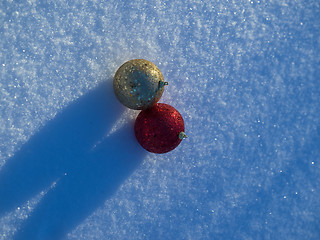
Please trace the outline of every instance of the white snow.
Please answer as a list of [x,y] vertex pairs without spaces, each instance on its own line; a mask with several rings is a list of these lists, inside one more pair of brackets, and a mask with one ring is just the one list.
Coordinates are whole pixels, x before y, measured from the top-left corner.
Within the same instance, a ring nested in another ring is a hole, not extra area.
[[[33,137],[43,133],[60,114],[70,114],[68,107],[87,96],[103,83],[112,84],[113,75],[119,66],[129,59],[142,58],[155,62],[169,83],[160,101],[173,105],[184,117],[188,137],[172,152],[162,155],[146,153],[139,155],[140,164],[121,180],[114,194],[109,195],[99,204],[92,204],[92,210],[80,221],[66,220],[63,227],[58,224],[56,229],[66,229],[65,239],[303,239],[319,239],[320,171],[319,167],[320,121],[320,47],[320,7],[318,1],[230,1],[162,1],[158,0],[146,1],[30,1],[24,2],[0,1],[0,179],[7,164],[16,157],[21,148],[26,155],[28,143]],[[19,232],[19,227],[31,222],[29,226],[41,240],[50,227],[38,228],[32,221],[33,212],[43,200],[41,214],[45,208],[47,192],[51,191],[50,202],[54,204],[54,190],[59,187],[52,182],[39,192],[35,192],[23,205],[0,216],[0,239],[10,239]],[[105,115],[109,122],[101,133],[92,133],[91,150],[94,151],[112,136],[117,140],[134,119],[138,112],[123,109],[112,96],[107,96],[110,106]],[[131,135],[123,139],[123,146],[115,145],[115,152],[131,151],[128,141],[136,141]],[[68,157],[72,156],[73,150],[63,144]],[[0,193],[6,184],[0,182]],[[60,179],[68,179],[68,174]],[[83,103],[83,107],[91,108]]]

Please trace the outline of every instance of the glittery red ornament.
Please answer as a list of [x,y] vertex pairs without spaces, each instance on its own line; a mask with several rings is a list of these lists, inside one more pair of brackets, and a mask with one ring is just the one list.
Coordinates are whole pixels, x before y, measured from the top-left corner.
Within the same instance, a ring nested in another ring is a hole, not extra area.
[[165,153],[170,151],[177,147],[180,143],[186,136],[184,132],[185,128],[183,119],[180,113],[176,109],[169,105],[161,103],[158,103],[152,107],[141,111],[136,119],[134,129],[136,137],[141,146],[148,151],[155,153]]

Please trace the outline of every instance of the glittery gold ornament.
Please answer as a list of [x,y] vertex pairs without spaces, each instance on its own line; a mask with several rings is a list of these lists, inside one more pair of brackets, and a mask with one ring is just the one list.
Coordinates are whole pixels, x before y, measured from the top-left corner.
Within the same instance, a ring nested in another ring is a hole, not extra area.
[[113,84],[114,91],[116,96],[121,103],[127,107],[132,109],[139,110],[146,109],[152,106],[158,102],[162,95],[164,90],[164,86],[168,84],[167,82],[164,82],[163,76],[161,72],[156,65],[149,61],[142,59],[135,59],[127,62],[122,65],[117,71],[114,77]]

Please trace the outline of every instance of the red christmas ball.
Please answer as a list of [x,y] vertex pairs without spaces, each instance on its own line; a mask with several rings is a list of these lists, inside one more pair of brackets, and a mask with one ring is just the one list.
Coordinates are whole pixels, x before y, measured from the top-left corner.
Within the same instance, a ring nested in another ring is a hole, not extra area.
[[141,111],[136,119],[134,129],[136,137],[141,146],[145,149],[150,152],[157,153],[165,153],[175,149],[186,136],[184,132],[185,128],[183,119],[180,113],[176,109],[169,105],[161,103],[158,103],[152,107]]

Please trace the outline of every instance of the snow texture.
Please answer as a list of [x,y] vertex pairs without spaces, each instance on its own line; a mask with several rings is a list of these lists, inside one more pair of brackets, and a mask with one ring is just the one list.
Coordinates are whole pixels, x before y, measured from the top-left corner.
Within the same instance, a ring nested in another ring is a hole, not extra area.
[[[99,1],[39,1],[33,0],[23,1],[1,0],[0,5],[0,240],[59,239],[79,240],[116,239],[256,239],[320,239],[320,2],[315,0],[286,0],[272,1],[223,0],[169,1],[151,0],[123,1],[119,0]],[[126,61],[141,57],[158,65],[168,83],[161,101],[173,106],[184,116],[187,137],[175,151],[161,155],[147,153],[136,142],[133,131],[133,123],[138,112],[125,109],[116,99],[112,91],[112,79],[117,68]]]

